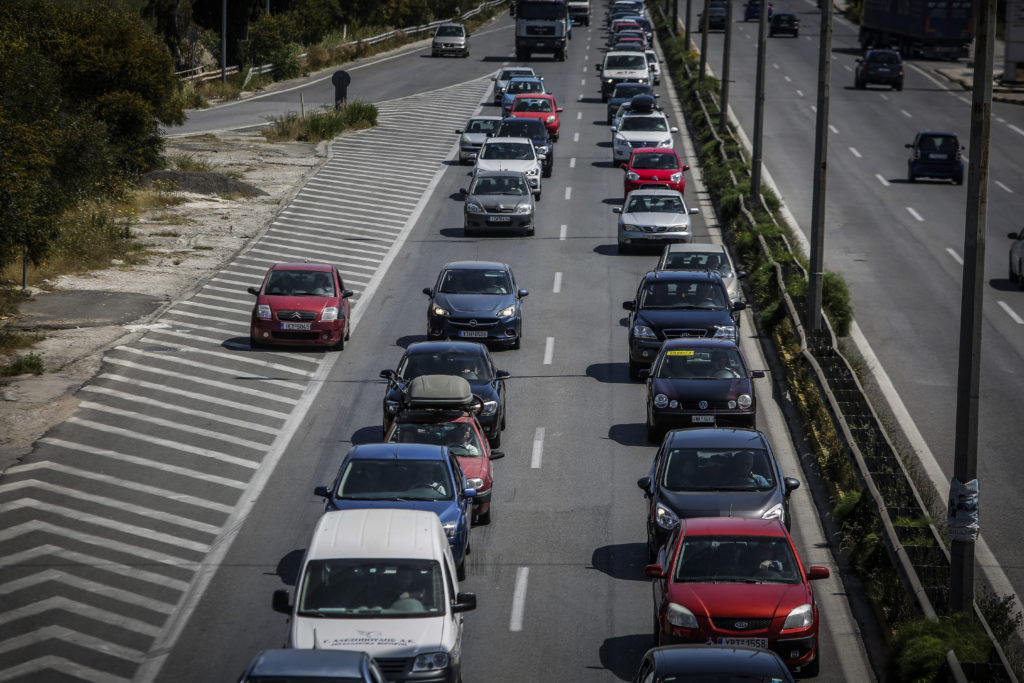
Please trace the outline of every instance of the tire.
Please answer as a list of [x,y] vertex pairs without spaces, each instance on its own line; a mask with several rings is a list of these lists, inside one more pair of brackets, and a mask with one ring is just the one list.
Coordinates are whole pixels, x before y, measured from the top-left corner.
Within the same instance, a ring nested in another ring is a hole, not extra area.
[[802,667],[800,671],[801,678],[806,677],[810,678],[818,676],[820,671],[820,654],[816,654],[815,658],[810,662]]
[[457,565],[457,577],[460,582],[466,580],[465,558]]
[[913,171],[911,166],[908,163],[907,180],[910,184],[916,182],[916,176]]
[[620,255],[624,255],[630,253],[631,249],[628,245],[622,243],[618,243],[617,250]]
[[1008,278],[1011,283],[1018,283],[1018,276],[1014,274],[1013,264],[1011,260],[1008,266]]
[[656,610],[653,617],[653,629],[652,627],[653,635],[653,641],[655,646],[661,646],[661,633],[659,616]]
[[542,176],[543,178],[547,178],[551,177],[553,169],[553,165],[546,168],[547,169],[542,168]]
[[525,236],[534,236],[535,234],[535,227],[531,225],[532,226],[527,229],[524,231]]
[[492,449],[501,447],[502,433],[500,428],[493,437],[488,437],[488,442]]
[[540,201],[541,199],[542,191],[538,191],[535,196],[535,201]]
[[467,237],[471,237],[476,235],[478,233],[472,229],[468,227],[464,227],[464,236]]
[[649,443],[659,444],[663,437],[663,430],[656,425],[647,424],[647,439]]
[[1017,282],[1020,289],[1024,291],[1024,272],[1021,270],[1024,263],[1018,262],[1018,269]]
[[347,323],[344,336],[343,338],[346,342],[350,340],[351,333],[351,329],[350,327],[351,323],[348,319]]
[[654,538],[652,536],[648,528],[646,546],[648,564],[654,563],[657,557],[658,551],[659,549]]
[[903,89],[903,83],[904,82],[900,81],[894,86],[895,91],[901,92]]
[[490,525],[491,521],[491,508],[489,507],[487,512],[482,514],[478,516],[477,521],[478,525]]
[[342,334],[338,342],[331,347],[330,348],[331,351],[340,351],[344,350],[345,346],[346,336]]
[[262,341],[258,341],[254,338],[250,336],[250,346],[251,350],[255,350],[262,349],[266,348],[266,346]]
[[954,184],[957,185],[962,185],[963,183],[963,178],[962,174],[958,176],[956,176],[953,180]]
[[510,349],[514,350],[518,350],[521,348],[522,336],[522,332],[521,329],[519,334],[510,346]]
[[553,142],[557,143],[559,139],[559,135],[557,134],[551,137],[552,141]]
[[639,372],[642,368],[641,365],[630,360],[629,363],[629,379],[632,381],[639,381]]

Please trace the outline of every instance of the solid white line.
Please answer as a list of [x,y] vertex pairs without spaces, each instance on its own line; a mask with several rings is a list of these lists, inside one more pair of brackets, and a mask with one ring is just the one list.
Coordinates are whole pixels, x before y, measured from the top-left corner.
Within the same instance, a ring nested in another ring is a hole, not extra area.
[[514,590],[510,623],[509,627],[511,631],[516,632],[522,630],[522,626],[529,571],[529,567],[518,567],[516,573],[516,577]]
[[861,158],[862,156],[857,149],[853,147],[849,147],[850,152],[857,158]]
[[585,74],[587,72],[588,68],[587,66],[584,66],[582,70]]
[[560,226],[560,234],[559,239],[562,241],[566,240],[567,230],[567,225],[564,225],[564,224]]
[[968,105],[972,105],[972,101],[962,96],[958,96],[957,99],[961,101],[963,103]]
[[875,174],[875,176],[883,186],[890,186],[889,182],[885,177],[880,174]]
[[1004,301],[1000,300],[997,303],[1011,318],[1015,323],[1020,324],[1024,324],[1024,320],[1007,304]]
[[554,278],[553,293],[558,293],[561,291],[562,277],[562,272],[560,271],[555,273]]
[[554,337],[546,337],[543,365],[551,365],[553,357],[553,353]]
[[890,100],[888,99],[890,98],[886,95],[881,93],[879,93],[880,98],[886,101]]
[[959,265],[963,265],[963,259],[954,249],[946,247],[946,251]]
[[572,158],[570,158],[570,162],[569,167],[571,168],[575,168],[576,162],[576,158],[574,157]]
[[574,135],[573,142],[579,142],[580,135],[579,132],[575,132]]
[[532,448],[531,459],[531,469],[541,469],[545,431],[545,427],[536,427]]
[[995,184],[1008,193],[1013,193],[1013,190],[1009,187],[1003,183],[999,181],[994,181]]
[[1021,135],[1024,135],[1024,130],[1017,126],[1012,124],[1011,124],[1007,126],[1011,130]]
[[817,113],[816,105],[810,105],[810,109],[813,113]]
[[924,223],[924,218],[917,212],[911,207],[905,207],[908,212],[917,220]]
[[45,655],[31,660],[20,663],[4,671],[3,675],[6,680],[12,680],[28,675],[31,680],[40,680],[46,677],[42,675],[34,675],[45,671],[47,675],[57,672],[69,678],[86,681],[90,683],[130,683],[130,679],[114,675],[108,671],[100,671],[80,663],[71,661],[66,658],[52,655]]
[[293,399],[278,396],[239,385],[207,379],[198,375],[183,375],[178,371],[166,370],[116,358],[109,358],[104,360],[110,364],[128,367],[148,373],[157,374],[224,389],[238,393],[254,396],[264,400],[271,400],[291,405]]
[[567,201],[571,199],[572,189],[571,185],[570,187],[566,187],[565,192],[565,200],[568,200]]

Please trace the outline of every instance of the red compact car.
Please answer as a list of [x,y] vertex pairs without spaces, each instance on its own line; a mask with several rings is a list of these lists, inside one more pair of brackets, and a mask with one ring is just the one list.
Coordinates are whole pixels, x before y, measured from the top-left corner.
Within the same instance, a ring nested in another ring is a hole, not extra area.
[[818,647],[819,614],[809,581],[830,577],[828,568],[815,566],[804,569],[785,527],[779,520],[716,517],[681,519],[658,555],[658,563],[646,566],[645,573],[653,579],[656,639],[659,644],[688,643],[753,646],[775,651],[790,668],[814,676],[819,670]]
[[275,264],[268,271],[260,288],[249,287],[247,291],[257,297],[251,318],[250,343],[253,348],[270,344],[305,346],[318,345],[342,349],[350,334],[350,303],[348,299],[354,293],[346,288],[337,267],[325,264]]
[[634,149],[628,162],[620,166],[625,171],[624,184],[624,196],[633,190],[642,189],[665,188],[684,193],[686,183],[682,173],[690,169],[687,164],[682,164],[676,152],[666,148],[644,148]]
[[492,460],[504,457],[503,451],[491,450],[488,440],[473,411],[479,409],[479,401],[473,397],[468,383],[460,377],[444,375],[422,375],[411,380],[402,401],[402,408],[388,429],[384,441],[390,443],[417,443],[448,446],[450,452],[455,455],[467,481],[467,487],[477,490],[472,509],[473,520],[479,524],[490,524],[493,480]]
[[537,118],[544,122],[552,141],[557,141],[559,136],[560,119],[559,114],[564,109],[558,106],[553,96],[548,94],[520,94],[515,96],[509,116],[524,118]]

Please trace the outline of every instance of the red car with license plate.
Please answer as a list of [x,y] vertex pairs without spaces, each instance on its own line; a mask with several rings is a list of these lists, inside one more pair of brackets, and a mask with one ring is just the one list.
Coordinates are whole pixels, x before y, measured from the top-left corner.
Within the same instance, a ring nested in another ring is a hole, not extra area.
[[252,347],[271,345],[320,346],[342,349],[350,336],[350,298],[353,294],[352,290],[345,289],[343,279],[337,267],[331,264],[274,264],[267,272],[260,287],[249,287],[247,291],[258,298],[251,314],[250,343]]
[[512,103],[510,116],[520,118],[537,118],[544,123],[552,140],[557,141],[559,136],[560,120],[559,114],[564,110],[557,105],[553,96],[549,94],[531,94],[517,94]]
[[790,668],[812,676],[819,670],[818,643],[819,615],[810,581],[829,578],[829,569],[812,565],[805,570],[782,521],[745,518],[715,517],[682,519],[659,552],[656,563],[646,566],[645,574],[653,578],[655,638],[659,644],[692,643],[758,647],[776,652]]
[[628,162],[620,166],[625,171],[624,182],[624,196],[637,189],[664,188],[674,190],[683,194],[685,189],[685,180],[682,173],[690,169],[688,165],[682,163],[677,153],[671,149],[644,147],[633,150]]

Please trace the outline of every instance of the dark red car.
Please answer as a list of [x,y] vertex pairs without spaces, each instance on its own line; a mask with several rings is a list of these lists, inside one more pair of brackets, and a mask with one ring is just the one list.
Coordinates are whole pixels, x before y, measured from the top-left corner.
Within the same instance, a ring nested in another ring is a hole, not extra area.
[[336,266],[324,264],[275,264],[268,270],[260,288],[249,287],[247,291],[257,297],[251,318],[250,343],[253,348],[266,345],[323,346],[341,349],[350,336],[350,304],[348,300],[353,294],[352,290],[345,289],[343,280]]
[[829,569],[817,566],[803,567],[785,527],[779,520],[722,517],[682,519],[658,555],[658,562],[645,567],[645,574],[653,578],[656,638],[657,644],[691,643],[752,646],[775,651],[790,668],[814,676],[819,670],[818,647],[819,615],[810,581],[829,578]]
[[677,191],[683,194],[685,189],[685,180],[682,174],[690,168],[681,162],[677,153],[671,149],[663,148],[644,147],[633,150],[628,162],[620,166],[625,171],[624,182],[624,195],[628,195],[631,191],[639,189],[648,189],[661,187]]
[[515,95],[510,112],[510,117],[525,118],[536,118],[544,122],[552,141],[557,141],[559,136],[560,120],[559,114],[564,109],[558,106],[552,94],[537,94],[532,93]]

